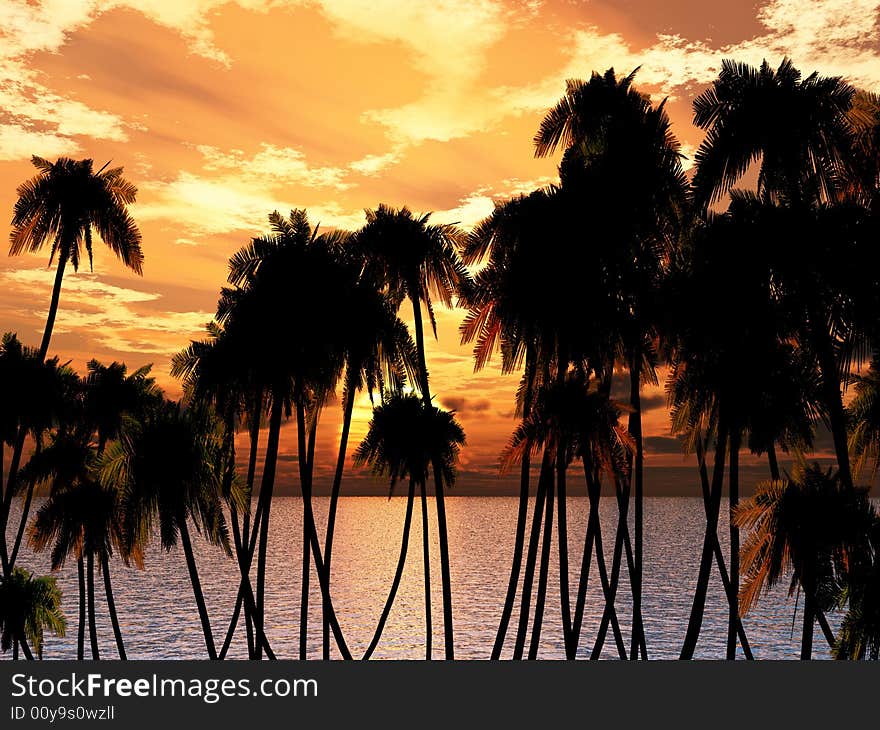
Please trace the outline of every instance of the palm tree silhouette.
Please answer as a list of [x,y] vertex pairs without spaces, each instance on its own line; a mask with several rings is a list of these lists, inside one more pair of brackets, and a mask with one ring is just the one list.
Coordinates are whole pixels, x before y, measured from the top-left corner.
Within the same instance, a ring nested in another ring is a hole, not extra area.
[[[423,492],[432,469],[443,486],[453,486],[456,475],[456,465],[461,447],[465,442],[464,432],[452,413],[427,404],[414,393],[405,394],[399,391],[385,395],[381,404],[374,409],[367,434],[355,452],[355,464],[370,466],[374,474],[388,478],[390,483],[389,498],[398,480],[409,480],[409,487],[401,548],[394,579],[375,632],[364,657],[368,659],[375,650],[394,602],[406,561],[416,486]],[[427,550],[428,532],[427,512],[423,510],[422,518],[423,550],[426,612],[430,612],[430,576]],[[430,659],[430,619],[426,614],[426,652]]]
[[[348,236],[340,231],[320,234],[309,222],[305,210],[293,210],[287,220],[276,212],[270,216],[274,234],[253,240],[230,259],[230,282],[234,288],[223,292],[217,318],[251,355],[257,379],[262,384],[269,400],[269,428],[258,510],[261,514],[256,593],[257,618],[262,627],[264,604],[266,551],[270,505],[275,476],[281,425],[284,415],[295,414],[297,425],[297,457],[304,509],[300,626],[300,658],[306,658],[308,621],[308,593],[312,559],[316,567],[325,607],[337,645],[344,658],[351,658],[331,605],[326,571],[315,528],[311,497],[317,424],[322,410],[344,371],[347,344],[352,341],[350,315],[361,267],[342,251]],[[288,337],[279,337],[274,317],[281,311],[299,311]]]
[[[66,365],[60,365],[57,358],[41,359],[37,350],[23,345],[13,333],[6,333],[0,344],[0,398],[4,405],[0,420],[0,465],[2,461],[3,443],[13,447],[13,454],[0,504],[0,525],[5,536],[13,497],[25,490],[20,517],[11,552],[5,539],[0,540],[0,560],[5,575],[9,573],[15,565],[29,516],[34,484],[22,483],[19,478],[21,454],[14,452],[22,433],[31,437],[38,449],[46,433],[60,422],[71,422],[73,416],[71,409],[75,409],[80,386],[78,375]],[[0,468],[0,482],[3,475]]]
[[[788,218],[767,241],[779,252],[775,262],[781,285],[801,310],[792,316],[803,324],[801,346],[813,352],[821,370],[823,394],[843,484],[852,487],[840,378],[853,352],[859,350],[861,333],[852,321],[842,322],[833,315],[840,309],[829,302],[840,297],[843,282],[835,280],[825,266],[846,260],[851,272],[853,260],[837,249],[829,260],[821,250],[807,251],[816,227],[815,215],[840,196],[842,182],[853,177],[853,128],[850,114],[856,90],[838,77],[823,77],[815,73],[804,78],[786,57],[775,71],[765,60],[759,68],[725,59],[718,79],[693,102],[695,124],[707,134],[697,153],[693,187],[696,204],[704,208],[729,190],[758,161],[757,199],[765,205],[787,208]],[[824,229],[824,246],[842,243],[842,230]]]
[[[123,263],[138,274],[142,273],[143,258],[140,233],[126,207],[136,199],[137,188],[122,176],[123,168],[108,168],[109,163],[95,173],[92,159],[76,160],[60,156],[54,163],[33,155],[32,162],[39,173],[17,187],[10,237],[9,255],[40,251],[47,243],[50,247],[50,265],[56,261],[56,274],[46,323],[38,355],[42,361],[47,355],[58,307],[63,276],[68,263],[77,271],[84,249],[91,266],[93,255],[93,231],[112,250]],[[8,490],[13,488],[25,443],[26,429],[20,428],[13,445]],[[0,531],[5,534],[7,508],[3,510]]]
[[[358,391],[366,388],[372,400],[374,391],[384,394],[386,388],[399,388],[407,378],[414,383],[418,382],[418,355],[405,323],[396,315],[396,309],[364,272],[358,279],[352,295],[353,308],[348,315],[350,319],[350,338],[346,344],[345,373],[342,397],[343,405],[343,421],[328,513],[324,552],[325,569],[329,586],[331,579],[331,565],[334,531],[355,398]],[[323,627],[323,659],[329,659],[330,631],[327,609],[325,605]]]
[[[560,496],[564,494],[567,468],[577,458],[581,459],[587,484],[590,507],[571,631],[565,638],[567,658],[574,659],[578,650],[593,550],[595,549],[598,570],[603,591],[611,611],[610,618],[623,660],[627,656],[614,609],[614,600],[606,568],[599,521],[599,503],[603,473],[616,480],[625,472],[628,453],[634,448],[632,438],[618,421],[624,409],[609,398],[607,392],[596,384],[591,384],[582,370],[569,373],[564,381],[548,383],[537,392],[533,408],[515,430],[502,457],[503,466],[522,461],[530,451],[547,450],[557,467],[556,482]],[[536,615],[529,656],[536,659],[541,620]],[[560,551],[564,551],[566,542],[564,527],[560,524]],[[560,571],[568,569],[567,560],[560,555]],[[560,581],[567,585],[567,576],[560,574]]]
[[235,500],[229,503],[235,550],[241,577],[235,608],[218,658],[226,658],[243,606],[245,611],[245,624],[250,658],[256,657],[255,638],[270,657],[274,655],[262,627],[256,623],[256,605],[250,578],[250,570],[262,516],[259,507],[251,525],[251,502],[256,471],[260,427],[265,401],[263,389],[250,362],[250,352],[235,340],[235,327],[231,333],[215,320],[206,326],[208,339],[194,342],[173,357],[171,375],[183,379],[187,403],[211,405],[224,423],[224,442],[227,455],[227,470],[224,476],[224,491],[230,488],[235,469],[235,432],[239,423],[246,424],[250,441],[245,482],[243,489],[245,501],[240,524]]
[[[35,551],[39,552],[51,548],[51,570],[61,570],[69,556],[75,557],[80,567],[85,561],[85,585],[80,581],[80,607],[86,598],[92,659],[98,659],[100,655],[96,621],[96,602],[94,576],[96,564],[103,574],[106,597],[120,660],[127,658],[117,615],[109,568],[110,557],[117,553],[127,565],[131,561],[143,568],[141,544],[130,542],[124,531],[119,494],[114,486],[106,487],[96,482],[95,467],[97,454],[88,429],[61,429],[46,447],[35,454],[23,471],[22,479],[30,483],[48,483],[51,488],[48,498],[39,507],[29,528],[29,539]],[[84,626],[80,623],[78,655],[82,659]]]
[[5,576],[0,576],[0,648],[5,653],[11,648],[16,659],[20,646],[27,659],[33,659],[29,644],[36,650],[38,657],[42,658],[44,632],[48,629],[57,636],[64,636],[65,620],[61,607],[61,592],[54,577],[37,577],[19,566]]
[[[409,299],[413,308],[416,346],[419,362],[419,386],[426,408],[432,407],[426,358],[421,307],[425,305],[435,336],[436,330],[432,296],[448,307],[452,306],[454,295],[468,288],[470,276],[459,255],[464,239],[464,233],[454,225],[429,223],[430,214],[416,216],[407,208],[395,209],[381,204],[376,210],[366,210],[367,222],[357,234],[355,241],[364,258],[368,275],[383,284],[391,301],[398,306],[405,299]],[[443,602],[445,653],[447,659],[454,659],[454,635],[450,570],[444,493],[439,463],[435,469],[435,497],[437,509]]]
[[[231,554],[223,508],[223,475],[225,454],[219,429],[211,414],[197,409],[186,409],[176,402],[165,402],[155,406],[127,430],[124,438],[109,445],[99,463],[100,484],[105,489],[116,489],[121,495],[122,524],[130,545],[146,544],[156,526],[163,549],[169,551],[181,542],[200,619],[209,658],[216,659],[217,655],[209,617],[202,590],[190,533],[190,525],[210,543]],[[240,499],[240,495],[232,495],[233,499]]]
[[[681,164],[678,142],[672,133],[664,102],[655,107],[648,96],[639,92],[631,85],[638,69],[619,80],[611,68],[602,75],[594,72],[589,81],[568,80],[564,97],[546,113],[534,138],[535,153],[539,158],[553,153],[560,144],[566,150],[560,170],[562,187],[583,204],[586,200],[596,215],[591,218],[596,238],[606,240],[606,255],[612,275],[604,282],[609,294],[620,298],[616,325],[621,357],[630,373],[631,388],[629,430],[635,442],[631,480],[634,493],[633,635],[630,658],[647,657],[641,611],[643,560],[643,449],[640,396],[642,382],[656,383],[653,341],[656,337],[653,295],[664,259],[679,228],[687,183]],[[605,357],[619,355],[615,349]]]
[[738,526],[749,531],[742,550],[744,580],[741,593],[742,608],[745,613],[756,603],[760,595],[790,575],[789,594],[802,589],[804,596],[804,611],[801,659],[811,659],[815,611],[833,608],[838,592],[838,587],[849,566],[861,558],[875,517],[865,489],[853,489],[843,484],[839,474],[814,464],[796,469],[791,477],[759,485],[755,495],[737,508],[735,519]]

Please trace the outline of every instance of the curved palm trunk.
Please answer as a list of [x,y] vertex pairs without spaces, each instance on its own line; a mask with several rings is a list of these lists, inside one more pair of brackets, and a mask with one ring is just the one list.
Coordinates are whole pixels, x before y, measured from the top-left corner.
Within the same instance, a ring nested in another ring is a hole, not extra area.
[[[7,475],[5,492],[0,510],[0,534],[3,538],[0,542],[0,559],[5,575],[10,575],[14,566],[9,563],[9,555],[7,549],[6,534],[13,496],[20,467],[27,432],[25,428],[19,427],[10,461],[10,465]],[[27,521],[27,515],[23,513],[21,519]]]
[[127,659],[122,635],[116,609],[110,573],[108,556],[102,551],[101,558],[101,569],[102,571],[107,605],[119,657],[122,661]]
[[311,556],[308,521],[306,516],[311,500],[311,489],[313,473],[315,441],[318,418],[318,405],[309,426],[308,441],[306,446],[306,422],[304,405],[300,401],[297,405],[298,446],[298,457],[303,504],[303,528],[301,574],[300,635],[299,655],[301,660],[307,660],[308,636],[309,593],[311,570]]
[[585,608],[590,568],[592,560],[592,552],[595,546],[597,565],[606,605],[610,606],[609,619],[621,659],[626,659],[627,655],[614,606],[615,600],[608,577],[602,544],[599,508],[601,493],[601,485],[597,477],[593,473],[587,458],[582,458],[589,499],[589,510],[575,609],[573,625],[573,641],[568,658],[575,659],[580,639]]
[[22,511],[14,542],[12,551],[9,557],[8,565],[10,571],[14,568],[22,542],[28,516],[32,501],[34,490],[34,484],[30,483],[27,488],[25,498],[22,507]]
[[[255,623],[258,632],[263,632],[265,625],[265,589],[267,554],[269,520],[276,468],[283,411],[283,404],[280,395],[273,393],[266,453],[259,498],[259,507],[261,515],[257,561],[255,608]],[[256,654],[257,659],[262,658],[262,647],[258,642]]]
[[643,446],[640,393],[641,353],[636,349],[630,363],[630,403],[632,410],[629,420],[629,431],[635,443],[635,453],[633,473],[634,491],[634,533],[633,537],[634,559],[634,570],[631,577],[633,603],[631,659],[638,659],[639,648],[643,648],[642,659],[648,659],[644,647],[645,640],[641,606],[642,602],[644,509],[643,480]]
[[425,485],[423,481],[420,485],[422,520],[422,532],[423,554],[425,609],[426,647],[426,660],[432,660],[432,648],[433,630],[431,610],[431,572],[430,567],[429,530],[427,498]]
[[[621,659],[629,659],[622,638],[616,616],[615,604],[622,568],[622,562],[625,555],[629,574],[633,576],[634,564],[628,522],[630,494],[630,480],[626,479],[622,487],[619,479],[615,477],[615,489],[618,508],[618,522],[616,531],[614,548],[612,552],[612,569],[603,614],[591,654],[591,660],[598,659],[601,655],[609,626],[611,627],[618,645],[618,650]],[[600,566],[600,579],[604,569],[604,558]]]
[[[13,493],[20,465],[27,433],[25,428],[19,427],[13,449],[3,502],[0,512],[0,534],[3,538],[0,542],[0,562],[4,571],[4,576],[10,574],[14,565],[9,559],[6,541],[6,532]],[[44,361],[47,353],[57,313],[63,277],[67,261],[67,256],[63,254],[59,256],[50,304],[39,353],[39,361]],[[22,524],[26,524],[28,516],[27,511],[23,510],[21,518]]]
[[507,633],[516,597],[525,546],[525,531],[528,514],[529,486],[530,482],[530,459],[527,451],[522,458],[520,481],[520,490],[511,569],[507,591],[497,632],[491,655],[491,660],[499,660]]
[[78,631],[77,652],[77,659],[82,661],[85,657],[85,635],[86,613],[86,584],[84,560],[81,554],[77,559],[78,584],[79,592]]
[[[716,533],[713,548],[716,563],[730,608],[736,607],[737,618],[736,625],[736,631],[745,656],[748,661],[754,659],[738,608],[738,587],[735,591],[729,576],[722,551]],[[708,520],[710,510],[710,499],[711,489],[705,459],[705,452],[702,439],[698,438],[696,444],[696,452],[701,482],[704,510]]]
[[680,659],[692,659],[700,633],[714,552],[714,545],[717,540],[717,529],[721,498],[726,448],[729,430],[722,419],[719,424],[713,472],[713,478],[707,513],[707,521],[696,588],[694,594],[693,602],[685,639],[680,655]]
[[731,661],[736,659],[737,630],[739,623],[739,557],[740,541],[739,530],[733,519],[739,500],[739,465],[740,433],[738,429],[732,432],[730,437],[729,490],[729,524],[730,546],[730,581],[731,585],[728,629],[727,650],[726,658]]
[[[514,545],[510,575],[501,617],[491,655],[492,660],[499,660],[507,633],[516,597],[525,546],[525,533],[527,521],[530,479],[530,449],[526,449],[522,457],[520,480],[520,489]],[[529,416],[534,382],[534,357],[533,348],[530,343],[527,350],[525,367],[527,375],[527,380],[523,411],[525,418]]]
[[209,659],[213,660],[217,659],[217,655],[207,609],[202,590],[185,514],[177,516],[180,536],[195,599],[202,627]]
[[802,641],[800,657],[801,660],[812,660],[812,650],[815,618],[814,603],[811,595],[811,591],[804,589],[804,604],[802,634]]
[[[452,601],[447,522],[445,505],[444,486],[436,462],[433,466],[435,486],[435,497],[438,520],[438,527],[443,604],[445,656],[448,660],[454,659],[454,635]],[[422,379],[422,394],[426,407],[431,407],[428,372],[426,362],[423,326],[421,315],[419,288],[410,288],[413,307],[417,349]]]
[[[348,441],[355,397],[355,389],[350,376],[346,388],[346,398],[343,409],[343,422],[336,467],[331,492],[325,538],[324,553],[326,579],[329,587],[331,580],[331,569],[332,551],[338,502],[341,490],[341,483],[344,471]],[[330,627],[328,617],[328,608],[325,600],[322,604],[322,615],[323,639],[322,643],[323,659],[330,659]]]
[[[331,630],[343,659],[350,660],[352,656],[343,635],[333,606],[328,583],[325,565],[318,540],[312,503],[312,473],[314,454],[314,432],[310,437],[311,441],[308,450],[308,461],[306,462],[305,479],[301,479],[301,484],[303,491],[303,538],[307,548],[310,548],[310,558],[314,563],[321,591],[322,605],[326,605],[328,611]],[[305,424],[305,412],[301,401],[297,406],[297,418]],[[313,423],[313,430],[317,426],[317,416]]]
[[94,556],[89,552],[86,561],[86,571],[88,606],[88,616],[90,640],[92,659],[96,660],[100,658],[99,646],[96,623],[96,608],[95,593],[94,570]]
[[566,485],[566,477],[565,450],[564,445],[560,444],[559,452],[557,456],[557,510],[560,598],[564,643],[567,658],[571,656],[577,641],[573,632],[569,578],[569,565],[567,527]]
[[262,512],[260,501],[251,526],[251,505],[255,480],[262,398],[262,389],[258,388],[254,400],[254,406],[251,413],[249,454],[246,481],[248,499],[242,519],[241,540],[241,551],[237,554],[241,576],[235,607],[219,657],[225,658],[235,632],[242,607],[244,607],[249,659],[257,658],[256,642],[262,642],[267,653],[271,656],[271,650],[263,632],[258,632],[255,621],[256,605],[250,579],[250,573],[256,546],[256,538]]
[[554,484],[552,470],[548,479],[545,506],[544,524],[541,551],[541,559],[538,577],[538,584],[531,636],[528,655],[528,660],[536,660],[537,656],[543,624],[543,618],[546,599],[547,586],[549,575],[549,565],[552,540],[553,520]]
[[530,611],[531,598],[541,532],[544,505],[546,498],[548,472],[552,471],[552,464],[549,453],[545,450],[542,460],[541,472],[539,478],[533,511],[520,604],[520,608],[517,632],[515,639],[513,654],[513,659],[518,660],[522,659],[527,634]]
[[831,336],[821,325],[826,319],[811,311],[810,335],[817,357],[821,373],[821,389],[828,415],[829,424],[832,435],[841,481],[844,487],[851,490],[853,486],[853,482],[849,458],[845,413],[840,384],[840,369],[835,355]]
[[370,658],[379,642],[396,596],[405,566],[412,520],[415,494],[415,482],[411,479],[410,481],[399,557],[392,584],[376,629],[372,639],[363,657],[365,661]]

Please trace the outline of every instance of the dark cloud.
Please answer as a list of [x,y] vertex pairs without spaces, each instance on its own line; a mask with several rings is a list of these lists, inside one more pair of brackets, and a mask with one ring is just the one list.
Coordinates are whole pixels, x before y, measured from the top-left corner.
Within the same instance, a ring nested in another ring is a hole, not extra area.
[[449,409],[455,411],[459,414],[466,415],[484,413],[490,410],[492,406],[491,401],[487,399],[470,399],[465,397],[453,396],[448,396],[443,398],[444,405]]

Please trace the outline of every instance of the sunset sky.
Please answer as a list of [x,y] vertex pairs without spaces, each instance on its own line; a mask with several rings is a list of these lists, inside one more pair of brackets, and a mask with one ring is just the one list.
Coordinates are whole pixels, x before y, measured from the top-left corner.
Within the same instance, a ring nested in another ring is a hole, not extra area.
[[[265,227],[268,212],[304,206],[323,227],[357,228],[363,221],[363,209],[382,202],[434,212],[433,220],[471,225],[492,211],[493,202],[553,181],[557,160],[534,160],[530,143],[543,111],[562,94],[565,79],[613,67],[621,74],[640,66],[637,84],[659,100],[666,96],[675,132],[690,155],[701,135],[691,124],[690,100],[716,76],[723,58],[777,64],[786,53],[802,71],[844,76],[858,86],[880,90],[880,0],[831,0],[710,3],[703,0],[584,2],[574,0],[48,0],[0,0],[0,208],[9,222],[17,184],[33,174],[30,155],[92,157],[99,166],[111,158],[140,189],[132,213],[142,229],[146,259],[143,279],[124,270],[106,249],[97,249],[94,272],[67,273],[51,350],[81,369],[90,357],[137,366],[152,362],[157,380],[175,397],[181,390],[168,374],[170,356],[198,335],[212,315],[230,254]],[[515,376],[501,377],[497,363],[475,375],[469,349],[458,344],[459,311],[439,311],[439,340],[428,342],[428,361],[437,401],[457,410],[469,437],[461,468],[470,476],[496,474],[498,454],[511,432]],[[0,258],[0,327],[36,345],[42,332],[53,274],[42,255]],[[662,387],[646,391],[649,464],[682,464],[670,445]],[[318,471],[325,473],[337,445],[338,409],[332,405],[323,416]],[[369,416],[369,400],[358,404],[352,442],[363,436]],[[291,461],[294,438],[282,441],[282,458]]]

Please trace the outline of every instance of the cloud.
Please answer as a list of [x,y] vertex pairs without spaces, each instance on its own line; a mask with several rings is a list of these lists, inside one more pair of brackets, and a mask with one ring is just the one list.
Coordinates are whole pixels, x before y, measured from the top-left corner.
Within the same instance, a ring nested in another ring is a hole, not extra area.
[[645,436],[643,440],[646,453],[662,455],[677,454],[683,454],[682,442],[678,438],[665,436]]
[[488,412],[492,407],[491,401],[487,399],[475,399],[459,396],[443,396],[442,401],[446,408],[454,411],[460,415],[474,415]]
[[[161,299],[161,294],[117,286],[103,281],[100,275],[81,271],[77,273],[70,272],[64,280],[59,311],[54,333],[60,335],[74,332],[113,352],[165,355],[176,353],[183,343],[199,334],[213,315],[204,311],[163,311],[143,306]],[[20,315],[31,321],[42,321],[53,283],[55,272],[50,269],[17,269],[0,273],[0,279],[6,290],[16,295]],[[22,309],[33,305],[39,309]]]

